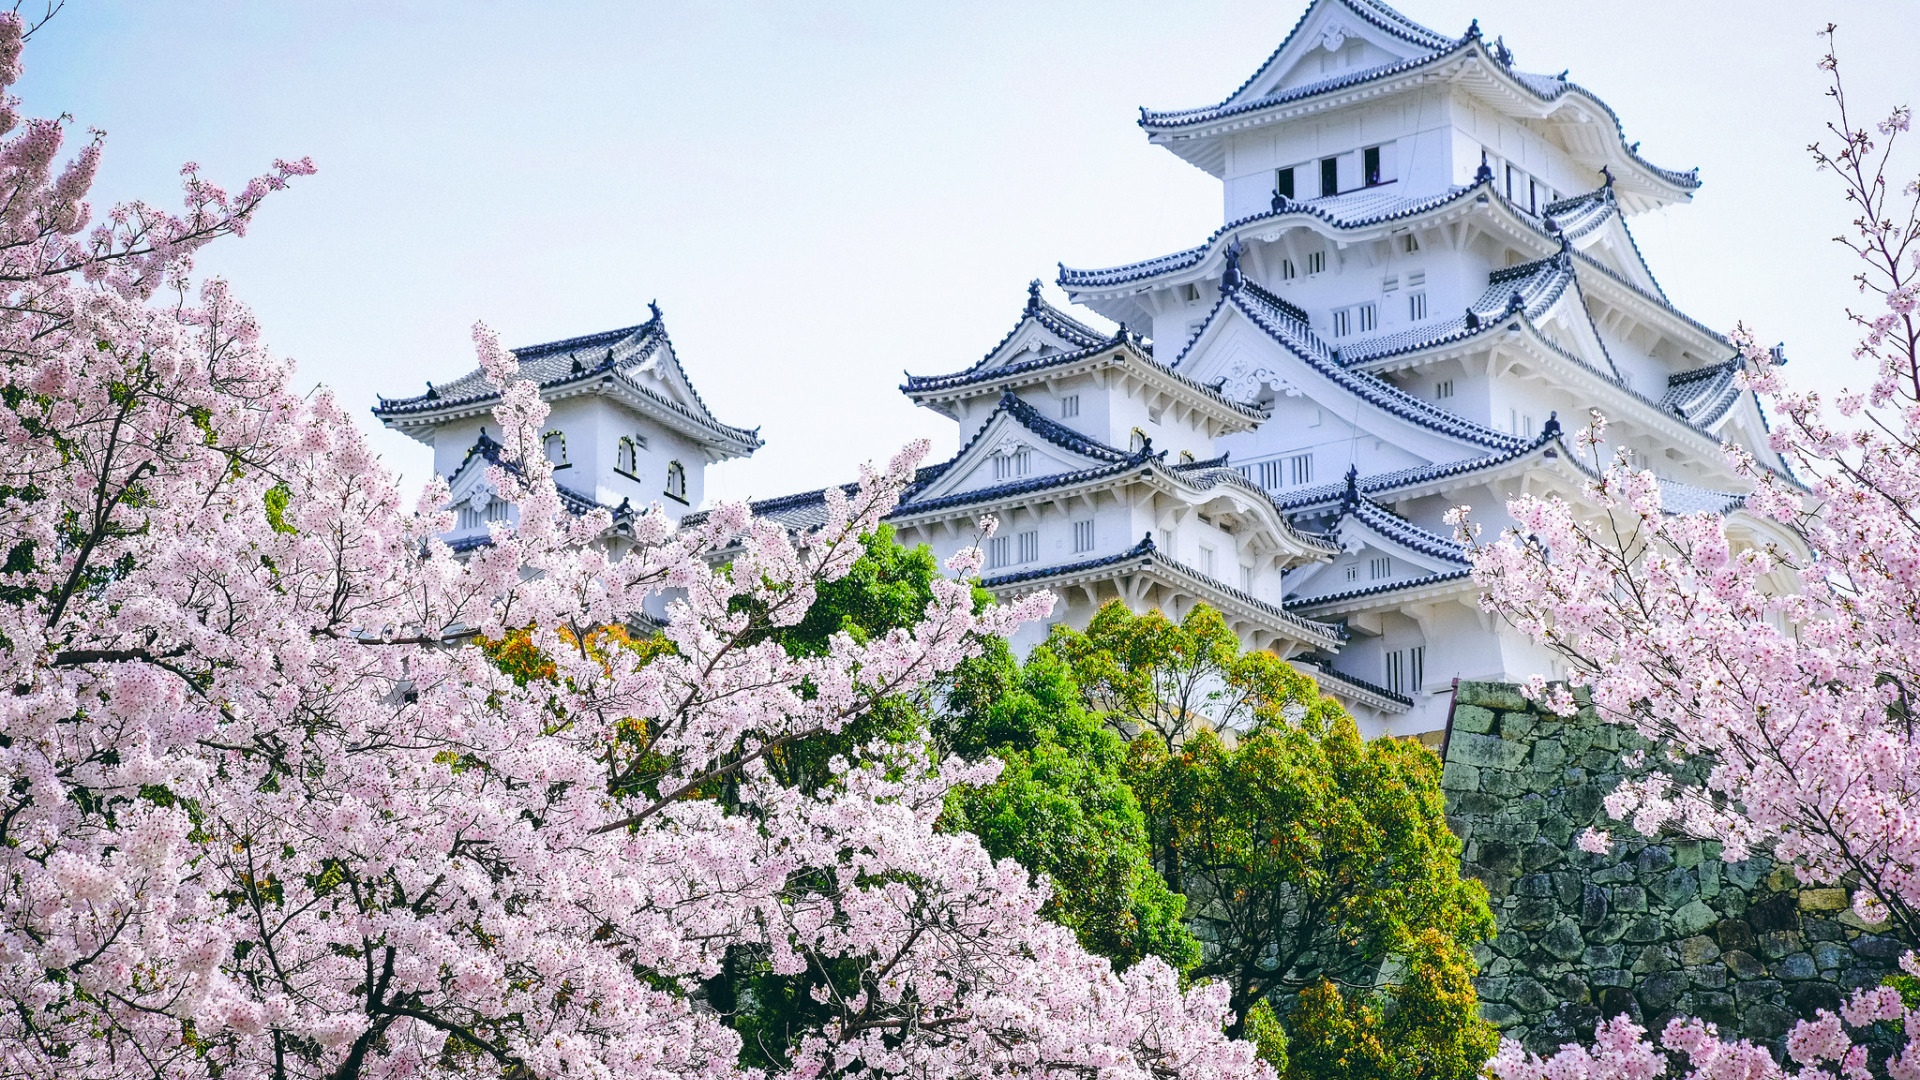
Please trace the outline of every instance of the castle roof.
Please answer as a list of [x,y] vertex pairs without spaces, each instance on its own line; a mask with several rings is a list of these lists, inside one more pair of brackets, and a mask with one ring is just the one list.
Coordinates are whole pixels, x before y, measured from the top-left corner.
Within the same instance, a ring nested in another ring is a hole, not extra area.
[[[1598,96],[1564,77],[1529,73],[1517,69],[1504,43],[1485,41],[1476,22],[1462,37],[1452,38],[1422,26],[1377,0],[1314,0],[1287,36],[1254,74],[1225,99],[1211,106],[1174,110],[1141,109],[1139,123],[1153,141],[1217,176],[1224,170],[1225,151],[1218,136],[1342,103],[1359,91],[1371,95],[1439,80],[1464,83],[1481,96],[1520,116],[1543,119],[1565,108],[1605,117],[1612,125],[1612,140],[1583,149],[1592,167],[1613,163],[1631,177],[1637,200],[1653,205],[1689,196],[1699,185],[1697,170],[1681,171],[1659,167],[1639,156],[1636,144],[1628,145],[1618,116]],[[1357,33],[1372,40],[1392,60],[1303,84],[1288,81],[1302,59],[1329,37],[1336,42]]]
[[[750,454],[761,445],[757,430],[726,425],[713,416],[677,361],[658,306],[651,306],[652,318],[642,324],[510,350],[518,364],[520,374],[538,385],[545,399],[604,392],[725,456]],[[381,398],[372,412],[387,425],[422,436],[439,422],[489,411],[499,398],[479,368],[438,386],[429,383],[426,393],[406,398]]]

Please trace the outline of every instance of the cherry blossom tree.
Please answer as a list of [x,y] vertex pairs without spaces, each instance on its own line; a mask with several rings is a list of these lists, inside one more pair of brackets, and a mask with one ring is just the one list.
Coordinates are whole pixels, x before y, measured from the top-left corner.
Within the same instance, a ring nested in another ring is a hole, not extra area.
[[[1856,218],[1839,241],[1860,257],[1857,285],[1868,306],[1848,313],[1863,334],[1854,356],[1874,365],[1871,387],[1828,404],[1816,393],[1795,390],[1744,328],[1735,335],[1747,381],[1778,417],[1770,439],[1793,473],[1781,473],[1732,448],[1729,460],[1753,485],[1742,513],[1665,514],[1654,476],[1630,467],[1623,451],[1605,460],[1603,420],[1578,437],[1596,472],[1581,506],[1559,498],[1519,497],[1508,506],[1516,526],[1473,551],[1487,606],[1557,652],[1603,718],[1634,727],[1662,748],[1605,801],[1609,814],[1648,836],[1668,828],[1719,841],[1729,861],[1762,851],[1793,865],[1803,882],[1841,883],[1852,890],[1854,911],[1920,945],[1920,749],[1915,726],[1920,684],[1920,327],[1913,316],[1920,285],[1920,186],[1888,181],[1889,155],[1910,121],[1903,106],[1869,129],[1853,119],[1832,49],[1822,61],[1837,114],[1829,142],[1810,147],[1816,164],[1839,177]],[[1920,1019],[1891,988],[1858,992],[1842,1011],[1802,1023],[1787,1039],[1788,1057],[1802,1075],[1866,1076],[1870,1062],[1849,1033],[1878,1024],[1920,1036]],[[1502,1079],[1654,1076],[1669,1065],[1622,1017],[1602,1026],[1595,1050],[1570,1049],[1546,1063],[1505,1047],[1493,1067]],[[1710,1024],[1674,1020],[1660,1038],[1663,1048],[1686,1056],[1697,1076],[1778,1076],[1781,1070],[1763,1049],[1720,1042]],[[1689,785],[1667,768],[1668,754],[1708,759],[1704,782]],[[1920,1051],[1911,1043],[1884,1068],[1902,1080],[1920,1076]],[[1536,678],[1531,693],[1569,712],[1569,691]],[[1609,836],[1589,829],[1581,846],[1605,852]],[[1902,967],[1920,973],[1910,951]]]
[[[840,632],[818,653],[791,655],[766,630],[798,624],[898,497],[924,446],[864,474],[855,495],[829,491],[825,524],[797,535],[728,505],[683,530],[652,511],[627,525],[563,510],[538,441],[546,407],[484,326],[474,333],[482,365],[501,395],[502,462],[488,477],[518,513],[464,560],[435,538],[452,524],[443,483],[409,506],[332,396],[294,394],[248,313],[218,281],[189,287],[193,253],[213,239],[243,232],[264,197],[313,167],[289,162],[231,194],[187,171],[184,213],[128,203],[95,220],[84,198],[103,147],[97,134],[57,169],[67,124],[18,118],[11,96],[0,107],[0,660],[10,692],[0,696],[0,1077],[742,1077],[740,1036],[704,993],[731,953],[751,952],[780,973],[834,972],[807,985],[828,1019],[790,1035],[783,1076],[1268,1078],[1250,1045],[1225,1039],[1226,987],[1189,988],[1152,957],[1119,975],[1038,914],[1047,894],[1015,862],[991,860],[972,836],[934,830],[947,791],[993,774],[936,760],[926,744],[880,743],[834,761],[832,780],[801,790],[777,782],[768,764],[800,741],[844,730],[885,699],[914,691],[1051,602],[977,609],[963,580],[941,579],[917,624],[861,643]],[[514,678],[475,644],[515,637],[549,661],[550,675]],[[18,79],[24,24],[0,14],[0,88]],[[671,619],[642,642],[643,604],[665,594]],[[977,549],[953,561],[956,579],[977,569]]]

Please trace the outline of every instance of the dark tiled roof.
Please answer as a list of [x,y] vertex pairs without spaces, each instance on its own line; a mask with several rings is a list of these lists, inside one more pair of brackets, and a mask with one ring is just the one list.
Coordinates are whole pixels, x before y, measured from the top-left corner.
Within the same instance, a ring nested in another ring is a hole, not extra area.
[[1626,157],[1673,186],[1692,191],[1700,185],[1697,170],[1672,170],[1655,165],[1638,155],[1637,144],[1628,145],[1619,116],[1594,93],[1564,78],[1516,71],[1496,57],[1481,38],[1476,28],[1447,46],[1429,45],[1429,51],[1404,60],[1284,90],[1266,97],[1238,102],[1233,101],[1251,81],[1224,101],[1212,106],[1182,110],[1156,111],[1142,107],[1139,125],[1150,132],[1178,129],[1259,110],[1398,75],[1452,59],[1470,50],[1478,50],[1491,70],[1507,72],[1516,85],[1543,102],[1550,102],[1573,92],[1593,103],[1614,122],[1616,136]]
[[[1438,480],[1449,479],[1503,466],[1542,451],[1548,443],[1558,441],[1560,434],[1559,423],[1555,420],[1532,441],[1499,453],[1456,461],[1417,466],[1357,478],[1358,490],[1364,495],[1378,495]],[[1343,496],[1343,485],[1335,483],[1300,489],[1283,497],[1275,497],[1276,504],[1286,513],[1299,513],[1316,508],[1338,506]]]
[[[1158,365],[1140,340],[1129,335],[1124,341],[1118,335],[1097,345],[1068,352],[1056,352],[1017,362],[988,367],[979,365],[965,371],[939,376],[911,376],[900,388],[904,394],[914,395],[994,382],[1011,376],[1019,376],[1048,370],[1093,358],[1110,349],[1126,348],[1143,363]],[[1193,391],[1251,419],[1265,418],[1268,411],[1254,404],[1229,400],[1213,387],[1201,384],[1165,367],[1159,367],[1160,371]]]
[[1342,516],[1352,516],[1366,527],[1404,547],[1457,566],[1466,566],[1470,563],[1461,545],[1426,529],[1380,506],[1368,499],[1351,493],[1355,490],[1350,487],[1348,496],[1342,505]]
[[1309,639],[1334,645],[1345,636],[1340,628],[1306,619],[1221,582],[1159,552],[1150,534],[1128,551],[1078,563],[1023,570],[984,579],[982,585],[993,590],[1025,583],[1041,583],[1047,580],[1138,561],[1184,577],[1205,588],[1216,590],[1260,612],[1280,624],[1292,627]]
[[1738,377],[1743,368],[1742,357],[1736,356],[1720,363],[1670,375],[1660,403],[1697,426],[1715,423],[1739,400],[1743,393]]
[[1225,292],[1207,320],[1210,324],[1224,306],[1232,304],[1252,322],[1334,384],[1380,408],[1463,441],[1503,451],[1525,444],[1520,438],[1497,431],[1431,405],[1367,373],[1349,370],[1311,329],[1300,310],[1249,280],[1239,287]]
[[[1422,26],[1377,0],[1339,0],[1347,9],[1357,16],[1383,30],[1432,52],[1445,50],[1453,47],[1453,40]],[[1296,37],[1302,26],[1318,5],[1311,2],[1282,41],[1252,74],[1227,97],[1228,102],[1238,97],[1264,76]]]
[[[661,314],[655,306],[651,320],[634,326],[510,350],[518,363],[520,374],[545,390],[612,375],[628,389],[717,437],[757,449],[761,444],[756,430],[722,424],[711,413],[689,379],[683,379],[694,400],[692,409],[663,396],[632,379],[633,372],[670,344]],[[411,398],[381,399],[372,412],[382,420],[457,406],[479,404],[497,397],[479,368]]]
[[1486,185],[1482,184],[1466,187],[1452,187],[1438,195],[1419,197],[1403,196],[1377,188],[1303,201],[1290,201],[1281,209],[1264,211],[1229,222],[1193,248],[1134,263],[1099,269],[1074,269],[1061,265],[1057,282],[1062,288],[1085,290],[1120,285],[1199,265],[1233,232],[1246,225],[1265,220],[1278,220],[1290,217],[1315,218],[1343,230],[1366,228],[1388,221],[1412,216],[1446,205]]
[[1353,366],[1439,345],[1462,341],[1501,329],[1514,293],[1521,295],[1521,309],[1529,318],[1537,319],[1553,306],[1574,280],[1570,260],[1556,256],[1492,272],[1487,288],[1467,307],[1473,312],[1476,325],[1469,327],[1466,314],[1432,321],[1402,331],[1342,343],[1340,350],[1341,363]]
[[1288,608],[1308,608],[1393,592],[1427,587],[1432,585],[1470,579],[1472,574],[1472,568],[1463,568],[1399,582],[1393,582],[1322,596],[1296,598],[1287,602]]
[[1411,697],[1388,689],[1377,684],[1338,670],[1331,666],[1331,662],[1317,657],[1295,657],[1292,662],[1312,668],[1314,677],[1318,681],[1338,683],[1392,701],[1410,709],[1413,704]]

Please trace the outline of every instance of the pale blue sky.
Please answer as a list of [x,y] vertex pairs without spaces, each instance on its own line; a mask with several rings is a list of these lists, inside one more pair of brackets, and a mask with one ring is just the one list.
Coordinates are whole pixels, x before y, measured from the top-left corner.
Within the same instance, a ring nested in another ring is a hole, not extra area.
[[[1012,324],[1030,277],[1052,277],[1055,260],[1093,267],[1189,247],[1220,224],[1218,183],[1146,142],[1133,123],[1139,105],[1182,107],[1216,102],[1256,67],[1298,16],[1304,0],[1107,0],[1097,3],[275,3],[76,0],[30,44],[22,93],[33,113],[66,113],[110,133],[100,201],[136,194],[172,200],[182,160],[236,186],[278,156],[312,155],[322,171],[271,202],[248,238],[215,246],[202,261],[257,308],[273,348],[298,360],[301,380],[329,384],[364,418],[376,392],[407,395],[473,367],[467,327],[483,317],[515,346],[635,323],[657,297],[690,375],[723,421],[763,428],[764,450],[709,473],[713,495],[766,497],[837,480],[915,435],[930,435],[942,456],[955,445],[952,423],[912,406],[895,390],[903,368],[930,374],[971,364]],[[1828,241],[1850,217],[1803,152],[1825,118],[1815,29],[1836,20],[1863,116],[1915,97],[1920,11],[1912,0],[1679,4],[1670,0],[1404,0],[1408,16],[1453,35],[1477,15],[1489,36],[1503,34],[1524,69],[1571,74],[1610,103],[1653,162],[1703,171],[1695,204],[1635,219],[1637,237],[1670,296],[1704,323],[1725,329],[1741,318],[1789,345],[1793,375],[1835,385],[1857,369],[1848,357],[1846,254]],[[377,431],[379,451],[416,480],[431,464],[418,443]]]

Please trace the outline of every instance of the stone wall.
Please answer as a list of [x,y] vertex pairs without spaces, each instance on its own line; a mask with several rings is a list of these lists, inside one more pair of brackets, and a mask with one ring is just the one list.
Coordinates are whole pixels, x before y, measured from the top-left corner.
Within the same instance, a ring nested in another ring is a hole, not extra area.
[[1486,883],[1499,929],[1497,938],[1479,949],[1482,1015],[1538,1053],[1590,1036],[1595,1020],[1626,1011],[1656,1033],[1671,1015],[1695,1015],[1717,1021],[1722,1031],[1776,1044],[1794,1020],[1837,1005],[1845,991],[1880,981],[1902,950],[1898,941],[1856,918],[1841,888],[1801,888],[1788,870],[1760,857],[1737,863],[1722,862],[1717,844],[1662,838],[1653,843],[1616,823],[1614,851],[1602,857],[1579,851],[1573,838],[1588,825],[1608,827],[1602,799],[1621,780],[1622,754],[1646,746],[1635,733],[1597,721],[1589,712],[1567,721],[1538,713],[1513,686],[1464,682],[1458,686],[1444,753],[1449,822],[1464,844],[1464,872]]

